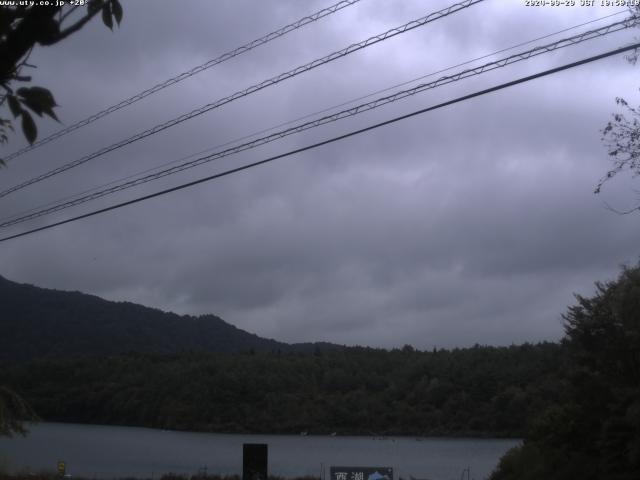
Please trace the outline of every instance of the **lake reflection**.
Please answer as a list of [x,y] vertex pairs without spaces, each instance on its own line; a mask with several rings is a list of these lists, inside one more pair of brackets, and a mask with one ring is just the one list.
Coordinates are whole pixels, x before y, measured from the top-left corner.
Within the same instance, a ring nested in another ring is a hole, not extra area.
[[520,442],[516,440],[388,437],[380,438],[364,437],[216,434],[177,432],[143,428],[44,423],[31,427],[31,434],[26,438],[0,439],[0,465],[8,463],[11,472],[26,468],[33,470],[54,470],[58,459],[67,462],[67,473],[77,476],[104,478],[131,476],[157,479],[162,473],[194,474],[205,468],[209,474],[240,474],[242,470],[242,443],[267,443],[269,450],[269,474],[287,477],[310,475],[319,477],[324,469],[327,480],[330,466],[392,466],[396,480],[400,477],[408,480],[410,476],[432,480],[459,480],[463,469],[471,467],[471,478],[478,480],[485,479],[497,464],[501,455]]

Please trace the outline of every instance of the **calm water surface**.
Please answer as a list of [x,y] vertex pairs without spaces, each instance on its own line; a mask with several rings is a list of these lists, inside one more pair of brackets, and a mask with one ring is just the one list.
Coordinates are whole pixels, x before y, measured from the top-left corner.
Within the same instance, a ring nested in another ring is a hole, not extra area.
[[242,472],[242,443],[267,443],[269,450],[269,474],[289,477],[307,475],[320,476],[324,467],[327,480],[329,466],[393,466],[396,480],[400,477],[408,480],[410,476],[432,480],[459,480],[463,469],[470,466],[472,479],[479,480],[485,479],[497,464],[501,455],[520,442],[515,440],[493,439],[461,439],[390,437],[380,438],[364,437],[214,434],[177,432],[143,428],[43,423],[31,427],[31,433],[27,438],[0,439],[0,465],[7,465],[10,470],[54,470],[57,460],[67,461],[67,473],[77,476],[108,478],[128,476],[156,478],[163,473],[193,474],[206,467],[208,473],[233,474]]

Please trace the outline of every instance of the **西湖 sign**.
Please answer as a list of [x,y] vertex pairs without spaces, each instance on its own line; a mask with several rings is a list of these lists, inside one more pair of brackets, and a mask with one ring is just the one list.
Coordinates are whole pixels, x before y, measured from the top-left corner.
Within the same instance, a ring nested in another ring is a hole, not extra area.
[[331,480],[393,480],[393,469],[389,467],[330,467],[330,474]]

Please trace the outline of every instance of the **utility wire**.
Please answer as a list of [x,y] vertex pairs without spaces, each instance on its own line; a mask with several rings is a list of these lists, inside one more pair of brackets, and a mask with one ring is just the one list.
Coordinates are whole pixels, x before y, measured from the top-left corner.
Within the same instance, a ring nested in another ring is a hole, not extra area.
[[231,169],[206,177],[150,194],[64,220],[16,234],[0,238],[0,243],[93,216],[177,191],[220,178],[283,158],[329,144],[422,114],[477,97],[573,68],[635,49],[640,48],[640,42],[623,47],[524,77],[504,83],[425,108],[334,137],[255,162]]
[[365,48],[450,15],[485,0],[464,0],[441,10],[369,38],[361,42],[353,44],[345,48],[276,76],[197,109],[144,131],[126,139],[56,168],[52,170],[0,192],[0,198],[21,189],[83,164],[93,159],[159,132],[231,102],[239,98],[246,96],[320,66]]
[[601,21],[605,19],[629,12],[623,9],[608,15],[604,16],[563,29],[495,51],[491,53],[414,78],[346,101],[272,126],[207,148],[191,154],[161,164],[141,171],[136,172],[67,196],[0,218],[0,223],[58,204],[107,187],[160,169],[177,163],[182,162],[217,149],[240,142],[294,123],[303,120],[319,115],[373,96],[378,94],[383,93],[450,70],[523,46],[584,26]]
[[9,155],[3,159],[6,163],[23,154],[37,148],[85,126],[116,111],[133,104],[163,89],[176,84],[201,72],[269,42],[354,4],[362,0],[342,0],[335,4],[298,20],[281,28],[228,52],[158,84],[86,118],[60,130]]
[[582,23],[499,50],[458,64],[441,69],[401,83],[390,86],[344,102],[261,130],[205,149],[183,157],[134,173],[62,198],[1,218],[0,223],[58,204],[107,187],[160,169],[177,163],[185,161],[203,154],[277,129],[284,126],[319,115],[373,96],[378,94],[383,93],[450,70],[523,46],[584,26],[615,16],[629,12],[621,9],[620,11]]
[[434,88],[461,80],[469,77],[478,75],[569,46],[574,45],[637,25],[640,19],[633,17],[593,30],[588,31],[516,54],[447,76],[442,77],[432,82],[418,85],[412,88],[331,114],[243,144],[186,162],[179,165],[95,192],[0,223],[0,228],[4,228],[72,207],[99,198],[192,168],[209,162],[260,146],[303,131],[353,116]]
[[458,67],[467,65],[486,58],[549,38],[568,31],[601,21],[605,19],[629,12],[624,9],[613,13],[569,27],[523,42],[448,67],[378,90],[369,93],[317,111],[309,113],[291,120],[224,142],[193,153],[161,164],[90,188],[74,194],[68,195],[34,207],[0,218],[0,223],[52,206],[125,181],[198,156],[280,128],[336,109],[356,102],[415,82],[453,69]]

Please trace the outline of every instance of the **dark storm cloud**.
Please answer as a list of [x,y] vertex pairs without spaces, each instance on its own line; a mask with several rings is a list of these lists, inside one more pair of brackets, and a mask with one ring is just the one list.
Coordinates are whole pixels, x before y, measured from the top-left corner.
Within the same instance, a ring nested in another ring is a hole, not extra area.
[[[409,343],[421,348],[479,343],[501,344],[559,338],[562,332],[561,314],[573,300],[572,292],[591,293],[594,280],[613,278],[620,263],[637,261],[637,216],[618,216],[604,209],[603,200],[622,207],[635,199],[625,179],[606,186],[601,199],[591,191],[609,165],[599,132],[614,109],[616,94],[638,101],[636,71],[619,57],[444,109],[197,187],[2,245],[2,276],[47,287],[78,290],[190,314],[215,313],[244,329],[286,341],[329,341],[392,347]],[[7,215],[95,186],[469,59],[614,12],[607,9],[527,9],[520,3],[493,0],[257,93],[1,200],[0,215]],[[324,6],[328,2],[127,2],[122,28],[113,33],[96,22],[61,45],[36,52],[32,60],[39,66],[35,80],[55,91],[63,121],[70,123]],[[446,1],[391,2],[364,0],[356,6],[192,78],[19,159],[0,175],[0,187],[4,188],[286,70],[447,5]],[[626,32],[606,40],[589,43],[455,84],[325,127],[72,210],[78,213],[265,157],[629,42],[634,32]],[[42,135],[58,126],[41,122]]]

